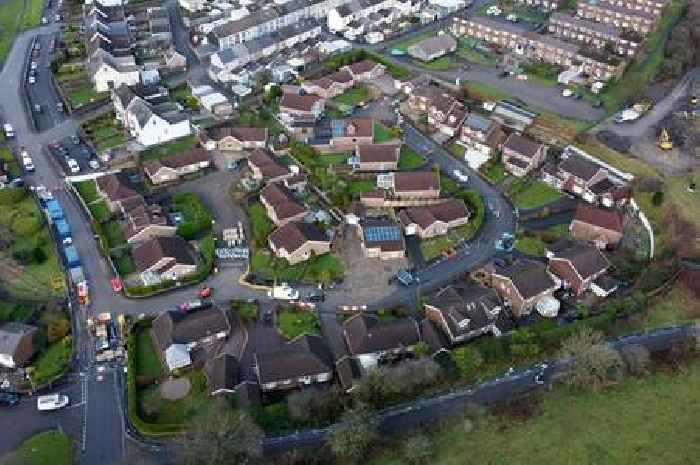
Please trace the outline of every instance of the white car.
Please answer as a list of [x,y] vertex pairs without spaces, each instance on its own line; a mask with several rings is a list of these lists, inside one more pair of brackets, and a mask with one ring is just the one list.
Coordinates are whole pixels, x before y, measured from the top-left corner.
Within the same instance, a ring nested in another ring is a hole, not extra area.
[[30,69],[32,70],[36,70],[38,66],[38,63],[34,61],[32,61],[30,65]]
[[518,22],[519,20],[518,16],[514,14],[511,13],[506,16],[506,20],[512,22]]
[[569,97],[573,96],[573,92],[571,89],[567,88],[566,88],[562,90],[562,96],[565,97]]
[[459,180],[464,183],[468,182],[469,177],[465,174],[460,171],[462,170],[456,169],[452,171],[454,176],[455,177]]
[[41,23],[45,25],[46,24],[48,24],[48,18],[46,17],[42,17],[41,19]]
[[502,11],[498,6],[494,5],[493,5],[486,10],[487,15],[492,16],[500,16],[502,12]]
[[31,84],[35,84],[36,82],[36,78],[34,76],[30,76],[28,79],[28,83]]
[[69,398],[65,395],[55,394],[50,395],[40,396],[37,400],[37,406],[39,411],[50,411],[57,410],[63,408],[67,406],[69,402]]
[[31,172],[35,171],[35,167],[32,160],[28,155],[24,155],[23,157],[22,155],[22,163],[24,168],[26,172]]
[[100,166],[99,162],[95,159],[94,158],[89,160],[88,164],[90,167],[91,168],[96,170],[100,168]]
[[66,157],[66,163],[68,167],[68,168],[72,174],[76,174],[80,172],[80,167],[76,160],[72,158],[68,157]]

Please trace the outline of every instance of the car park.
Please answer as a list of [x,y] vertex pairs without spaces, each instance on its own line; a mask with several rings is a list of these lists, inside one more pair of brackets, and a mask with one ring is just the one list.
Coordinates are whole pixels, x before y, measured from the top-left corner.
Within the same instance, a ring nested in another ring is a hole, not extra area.
[[57,410],[63,408],[67,406],[69,402],[69,398],[65,395],[55,394],[50,395],[41,396],[37,398],[37,407],[39,411],[50,411]]

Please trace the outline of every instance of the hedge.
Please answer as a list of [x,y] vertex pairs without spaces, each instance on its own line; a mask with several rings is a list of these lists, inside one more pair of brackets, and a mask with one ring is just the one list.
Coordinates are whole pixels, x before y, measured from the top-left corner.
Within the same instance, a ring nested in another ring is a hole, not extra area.
[[211,230],[213,218],[207,209],[196,195],[192,193],[179,193],[172,196],[172,206],[183,214],[184,220],[177,228],[177,234],[188,240],[194,239],[204,232]]

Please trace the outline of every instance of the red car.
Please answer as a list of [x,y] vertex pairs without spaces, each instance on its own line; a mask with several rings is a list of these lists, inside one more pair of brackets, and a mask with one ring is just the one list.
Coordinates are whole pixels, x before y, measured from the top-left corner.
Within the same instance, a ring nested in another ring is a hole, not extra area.
[[121,292],[123,288],[122,281],[118,278],[115,277],[110,280],[110,284],[113,291],[113,292],[117,293]]
[[212,288],[207,286],[208,287],[204,287],[199,290],[198,295],[201,298],[209,298],[211,295],[213,290]]

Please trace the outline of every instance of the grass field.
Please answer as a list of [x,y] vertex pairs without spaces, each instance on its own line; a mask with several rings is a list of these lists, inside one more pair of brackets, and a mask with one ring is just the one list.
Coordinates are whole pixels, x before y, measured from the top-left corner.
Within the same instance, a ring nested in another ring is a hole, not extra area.
[[409,47],[427,38],[436,36],[436,33],[432,31],[428,31],[423,33],[401,41],[395,43],[391,48],[393,49],[397,49],[402,51],[406,51]]
[[162,398],[160,392],[160,387],[156,385],[151,386],[139,392],[139,399],[141,411],[147,421],[151,423],[166,425],[182,425],[201,412],[210,402],[210,398],[207,391],[207,383],[205,374],[200,371],[189,372],[186,376],[190,379],[191,386],[191,390],[184,398],[174,401],[167,400]]
[[422,68],[433,71],[446,71],[457,67],[458,65],[451,56],[444,56],[443,57],[437,58],[428,62],[425,62],[417,60],[413,60],[413,63]]
[[85,133],[98,152],[100,152],[122,145],[126,142],[126,137],[116,121],[114,112],[111,112],[97,117],[86,122],[81,125]]
[[457,55],[465,59],[474,63],[486,66],[495,66],[498,62],[494,55],[482,52],[476,49],[475,46],[477,42],[476,40],[468,37],[461,37],[458,41]]
[[562,197],[561,193],[542,181],[536,180],[529,180],[517,179],[510,187],[511,198],[516,207],[523,209],[529,209],[541,207],[558,200]]
[[487,163],[480,168],[481,173],[493,184],[500,184],[504,180],[507,175],[504,165],[501,163]]
[[21,171],[17,162],[9,148],[4,147],[0,147],[0,159],[5,160],[6,168],[12,177],[17,177],[21,175]]
[[373,129],[374,137],[374,143],[381,143],[386,142],[390,140],[398,138],[400,135],[400,130],[397,128],[388,128],[380,123],[375,121]]
[[460,240],[469,240],[474,234],[475,230],[474,226],[469,224],[449,230],[448,234],[428,239],[424,239],[420,241],[420,249],[424,260],[429,261],[440,256],[444,252],[458,244]]
[[135,366],[136,375],[148,377],[155,379],[160,379],[163,375],[163,367],[160,359],[152,339],[150,328],[141,328],[135,333],[136,341]]
[[58,430],[49,430],[35,435],[23,442],[17,452],[18,458],[18,462],[11,461],[7,463],[16,463],[36,465],[73,465],[73,447],[71,438],[64,433]]
[[197,146],[198,140],[196,136],[192,135],[193,136],[188,136],[165,143],[143,151],[140,154],[141,161],[156,160],[180,153]]
[[401,148],[398,166],[399,170],[409,170],[416,169],[420,167],[425,163],[425,159],[418,153],[405,144]]
[[[644,379],[628,378],[619,385],[599,393],[577,392],[564,388],[558,388],[544,395],[534,417],[529,419],[514,418],[506,414],[485,417],[474,430],[471,421],[454,421],[434,435],[435,439],[430,465],[508,464],[513,465],[554,464],[563,465],[621,465],[695,464],[700,456],[700,444],[697,427],[697,413],[700,406],[700,364],[695,363],[685,373],[672,376],[656,374]],[[386,455],[370,462],[376,465],[398,465],[406,462],[395,450],[388,450]]]
[[258,250],[252,257],[250,263],[250,268],[251,272],[264,279],[271,280],[275,278],[280,282],[299,283],[297,282],[313,283],[317,282],[319,277],[327,271],[331,279],[341,278],[344,273],[344,268],[341,261],[335,256],[329,253],[320,256],[316,256],[306,261],[291,266],[285,259],[279,259],[275,257],[268,251]]
[[267,236],[272,232],[274,226],[267,216],[265,208],[261,203],[255,203],[249,207],[248,214],[251,224],[252,233],[255,243],[260,247],[265,245]]
[[537,256],[544,256],[545,253],[546,243],[540,239],[536,237],[530,237],[522,236],[517,238],[514,245],[515,249],[519,251],[528,255]]
[[72,341],[70,337],[67,337],[62,340],[54,343],[41,353],[32,365],[33,369],[31,376],[32,382],[36,385],[40,385],[49,381],[62,374],[67,370],[72,350]]
[[305,311],[301,310],[284,308],[277,313],[276,324],[279,331],[284,337],[290,340],[304,334],[320,334],[320,323],[317,314],[313,311]]
[[0,65],[2,65],[10,51],[12,43],[17,34],[23,29],[34,27],[39,25],[43,10],[44,0],[5,0],[0,3]]

